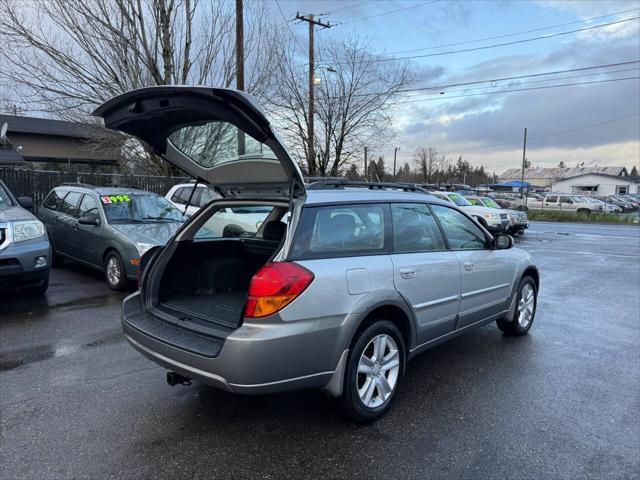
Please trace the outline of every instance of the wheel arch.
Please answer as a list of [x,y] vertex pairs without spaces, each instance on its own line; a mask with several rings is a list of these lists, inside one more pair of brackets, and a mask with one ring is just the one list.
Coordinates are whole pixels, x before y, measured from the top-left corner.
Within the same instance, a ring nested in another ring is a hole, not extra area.
[[417,343],[417,335],[415,319],[413,313],[404,300],[405,299],[386,299],[374,303],[368,306],[360,316],[360,320],[352,332],[349,339],[349,348],[358,334],[369,326],[377,319],[383,318],[395,324],[402,334],[407,352]]

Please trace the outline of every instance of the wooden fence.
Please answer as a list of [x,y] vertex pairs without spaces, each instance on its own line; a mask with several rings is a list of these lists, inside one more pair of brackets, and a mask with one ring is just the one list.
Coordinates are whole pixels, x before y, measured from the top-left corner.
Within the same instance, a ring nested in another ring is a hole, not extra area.
[[23,169],[0,167],[0,177],[15,196],[31,196],[36,205],[40,205],[47,194],[51,189],[64,183],[83,183],[97,186],[124,185],[154,192],[164,196],[173,185],[190,180],[186,177],[178,177],[120,174],[88,173],[80,173]]

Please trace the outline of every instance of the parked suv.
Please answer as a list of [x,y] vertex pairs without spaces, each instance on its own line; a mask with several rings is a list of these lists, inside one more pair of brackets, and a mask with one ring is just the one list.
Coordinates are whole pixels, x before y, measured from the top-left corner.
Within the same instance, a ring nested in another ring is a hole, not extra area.
[[67,258],[103,271],[107,285],[114,290],[127,290],[131,280],[136,280],[141,256],[149,249],[163,244],[172,237],[183,222],[182,214],[163,197],[154,193],[128,187],[96,187],[84,184],[67,184],[54,188],[44,200],[38,214],[49,230],[53,249],[53,264],[58,266]]
[[468,196],[464,197],[473,205],[476,205],[499,210],[503,213],[507,213],[509,217],[509,225],[506,232],[513,235],[518,234],[524,234],[524,230],[530,226],[526,212],[504,208],[499,205],[494,199],[484,196]]
[[507,212],[500,212],[493,208],[489,208],[482,205],[474,205],[461,195],[457,193],[449,192],[431,192],[431,194],[444,201],[456,205],[477,220],[481,225],[492,233],[506,232],[509,228],[511,224],[509,216]]
[[14,291],[18,289],[27,293],[38,295],[43,295],[48,288],[51,256],[49,240],[45,227],[29,210],[33,208],[33,200],[28,197],[15,198],[4,183],[0,179],[0,291]]
[[[172,385],[198,380],[235,393],[258,394],[304,388],[321,388],[336,398],[350,416],[359,421],[372,421],[385,413],[396,396],[408,359],[437,344],[494,320],[505,334],[524,335],[530,330],[535,314],[540,275],[528,254],[513,247],[510,235],[492,236],[458,207],[409,187],[393,190],[327,186],[326,182],[304,186],[302,174],[251,97],[241,92],[217,88],[164,86],[139,89],[110,100],[96,110],[107,126],[138,137],[171,163],[216,188],[224,196],[198,211],[166,246],[144,254],[141,263],[140,290],[124,300],[121,320],[127,341],[142,354],[169,370],[167,381]],[[226,208],[269,208],[269,214],[256,230],[237,237],[222,237],[204,226]],[[238,156],[238,133],[245,133],[245,153]]]

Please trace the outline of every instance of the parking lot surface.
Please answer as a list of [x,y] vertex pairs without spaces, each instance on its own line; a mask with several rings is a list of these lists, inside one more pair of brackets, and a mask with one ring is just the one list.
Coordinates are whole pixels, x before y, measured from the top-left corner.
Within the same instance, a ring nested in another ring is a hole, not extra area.
[[409,364],[404,384],[390,413],[372,426],[355,425],[339,416],[320,392],[299,392],[260,397],[240,397],[198,385],[172,388],[165,383],[165,371],[141,356],[125,343],[119,325],[120,302],[124,296],[108,290],[100,274],[70,263],[52,271],[50,291],[44,299],[0,297],[0,478],[155,478],[159,477],[220,478],[335,478],[351,476],[365,478],[638,478],[640,466],[640,227],[620,226],[534,223],[518,246],[530,252],[540,269],[542,284],[535,323],[528,337],[507,338],[492,324],[430,350]]

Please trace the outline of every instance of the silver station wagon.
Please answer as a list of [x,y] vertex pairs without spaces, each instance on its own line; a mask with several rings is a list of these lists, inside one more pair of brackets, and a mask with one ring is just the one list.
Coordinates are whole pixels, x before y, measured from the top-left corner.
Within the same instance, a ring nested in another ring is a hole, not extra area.
[[[236,393],[257,394],[316,387],[336,398],[347,415],[360,422],[373,421],[387,411],[397,395],[407,361],[424,350],[494,320],[505,335],[527,334],[535,317],[539,275],[528,254],[512,247],[511,236],[490,234],[456,206],[409,187],[388,188],[328,181],[305,185],[298,165],[292,160],[253,98],[241,92],[217,88],[172,86],[138,89],[110,100],[95,111],[109,128],[128,133],[149,144],[158,154],[222,195],[197,211],[164,247],[149,250],[141,259],[140,290],[124,300],[121,322],[128,342],[141,353],[168,370],[167,379],[171,385],[197,380]],[[252,212],[257,207],[268,210],[265,219],[239,234],[227,235],[206,227],[221,212]]]

